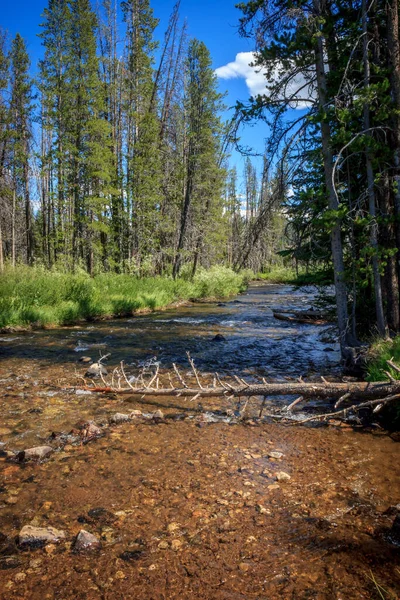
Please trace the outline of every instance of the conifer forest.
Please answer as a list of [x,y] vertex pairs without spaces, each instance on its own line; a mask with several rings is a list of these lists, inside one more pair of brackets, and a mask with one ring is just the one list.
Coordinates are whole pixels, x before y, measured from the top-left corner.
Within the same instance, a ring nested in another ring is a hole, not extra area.
[[[382,2],[253,2],[241,4],[238,34],[254,42],[255,64],[265,75],[265,91],[227,113],[206,45],[201,41],[189,38],[176,3],[164,35],[155,35],[157,21],[148,0],[91,4],[88,0],[50,1],[40,20],[42,55],[34,78],[26,42],[18,33],[12,40],[4,29],[0,41],[0,268],[17,264],[57,266],[72,272],[79,268],[92,275],[102,272],[128,273],[139,277],[165,275],[193,277],[198,269],[222,264],[237,271],[248,267],[257,273],[282,265],[314,271],[321,281],[334,281],[338,322],[342,348],[354,346],[365,328],[383,337],[399,330],[400,166],[400,66],[398,1]],[[241,149],[240,130],[248,123],[265,122],[269,128],[261,170],[256,169],[249,150],[242,173],[229,163],[232,148]]]

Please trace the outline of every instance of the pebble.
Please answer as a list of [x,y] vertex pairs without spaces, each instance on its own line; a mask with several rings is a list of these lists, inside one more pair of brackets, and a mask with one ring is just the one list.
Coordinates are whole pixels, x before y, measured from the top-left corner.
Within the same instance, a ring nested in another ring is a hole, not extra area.
[[282,471],[275,474],[276,480],[280,482],[286,482],[290,480],[291,478],[291,476],[287,473]]
[[37,527],[30,525],[26,525],[21,530],[19,534],[19,544],[22,546],[38,547],[49,544],[55,543],[66,538],[65,532],[54,528],[54,527],[49,526],[45,528]]
[[27,577],[26,573],[22,572],[20,572],[15,575],[14,580],[15,582],[19,583],[23,582],[26,578]]
[[92,421],[86,423],[83,428],[84,436],[87,438],[92,438],[100,436],[102,434],[102,430]]
[[242,563],[239,564],[239,570],[243,572],[247,572],[250,568],[250,565],[247,563],[242,562]]
[[122,571],[117,571],[115,575],[115,578],[120,580],[125,579],[126,576],[124,572]]
[[33,569],[37,569],[38,568],[42,565],[43,561],[41,558],[37,558],[39,559],[34,559],[29,562],[29,567]]
[[5,500],[4,500],[7,505],[13,505],[17,503],[18,501],[18,499],[17,498],[13,496],[8,496],[10,497],[5,498]]
[[131,419],[135,418],[139,418],[142,417],[142,412],[139,410],[132,410],[129,415]]
[[158,410],[153,413],[153,418],[156,419],[164,419],[164,415],[162,411],[160,410]]
[[97,363],[93,363],[88,369],[85,374],[86,377],[99,377],[102,375],[107,375],[108,373],[107,369],[101,364]]
[[80,356],[79,362],[86,364],[92,362],[92,361],[91,357],[87,356],[82,356],[81,358]]
[[180,529],[180,525],[178,523],[172,522],[167,527],[168,532],[171,533],[172,533]]
[[74,550],[79,552],[81,551],[99,548],[101,544],[99,539],[91,533],[87,531],[82,529],[78,534],[76,538],[74,546]]
[[181,548],[183,544],[181,540],[177,539],[175,539],[171,542],[171,546],[172,550],[177,551]]
[[17,454],[17,459],[22,461],[23,460],[41,460],[49,456],[53,452],[53,448],[49,446],[39,446],[37,447],[29,448],[22,451]]
[[263,506],[264,505],[258,504],[256,506],[257,511],[261,514],[271,514],[271,511]]
[[222,334],[218,334],[214,336],[214,338],[210,341],[215,342],[221,342],[226,341],[226,339]]
[[121,413],[117,413],[110,417],[110,423],[114,424],[118,424],[130,421],[131,420],[131,416],[128,414]]
[[158,544],[158,548],[162,550],[168,549],[169,547],[169,543],[166,541],[162,541]]
[[284,456],[282,452],[274,451],[268,453],[268,457],[274,459],[280,459]]

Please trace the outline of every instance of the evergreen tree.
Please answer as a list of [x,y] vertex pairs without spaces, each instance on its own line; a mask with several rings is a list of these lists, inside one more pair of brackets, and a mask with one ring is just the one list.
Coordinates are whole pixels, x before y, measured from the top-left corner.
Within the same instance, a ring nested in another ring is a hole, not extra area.
[[189,44],[186,68],[187,72],[187,85],[185,93],[186,130],[187,148],[185,159],[186,165],[185,187],[182,208],[179,238],[174,264],[173,273],[174,277],[179,276],[191,213],[196,208],[202,224],[196,235],[194,263],[192,270],[196,269],[198,253],[205,234],[204,229],[204,219],[208,220],[210,213],[210,203],[213,198],[221,200],[222,190],[220,176],[220,165],[218,152],[223,132],[218,114],[221,107],[222,95],[217,92],[216,77],[212,69],[210,54],[204,43],[194,39]]
[[[30,160],[31,154],[33,101],[32,81],[29,75],[30,62],[24,40],[18,33],[12,43],[10,52],[11,74],[11,157],[14,203],[14,207],[22,208],[24,216],[20,226],[25,229],[25,241],[26,259],[29,265],[33,263],[34,255],[34,241],[30,192]],[[17,217],[14,213],[13,220]]]

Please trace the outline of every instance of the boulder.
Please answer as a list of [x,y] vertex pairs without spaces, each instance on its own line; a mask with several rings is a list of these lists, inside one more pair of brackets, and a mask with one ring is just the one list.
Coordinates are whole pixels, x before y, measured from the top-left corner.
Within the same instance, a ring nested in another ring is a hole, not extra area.
[[49,544],[53,544],[65,539],[66,536],[64,531],[55,529],[54,527],[49,526],[44,528],[27,525],[21,529],[19,536],[19,544],[23,547],[40,547]]
[[87,531],[82,529],[78,534],[75,541],[74,546],[74,550],[78,552],[88,550],[92,550],[100,548],[101,544],[100,540],[96,536],[91,533]]

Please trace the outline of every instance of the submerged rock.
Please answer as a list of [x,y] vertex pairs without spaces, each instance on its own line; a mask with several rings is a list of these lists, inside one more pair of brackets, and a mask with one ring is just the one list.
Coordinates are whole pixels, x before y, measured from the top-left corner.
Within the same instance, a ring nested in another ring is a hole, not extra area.
[[101,376],[102,375],[107,375],[108,373],[107,369],[101,364],[97,363],[93,363],[88,369],[85,374],[86,377],[96,378]]
[[112,416],[111,415],[110,420],[109,420],[111,424],[118,424],[130,421],[132,417],[129,414],[117,413]]
[[17,459],[21,461],[26,460],[26,461],[31,460],[41,460],[48,457],[53,451],[53,448],[49,446],[40,446],[26,449],[22,451],[17,454]]
[[217,342],[221,342],[226,341],[226,339],[222,334],[218,334],[210,341]]
[[118,519],[115,514],[108,510],[102,507],[96,507],[88,511],[88,517],[87,522],[94,522],[98,523],[102,525],[108,525],[114,523]]
[[141,411],[139,410],[134,410],[130,412],[129,417],[132,419],[137,418],[141,418],[143,416]]
[[100,548],[101,544],[100,540],[93,534],[87,531],[82,529],[78,534],[75,541],[74,548],[75,551],[80,552],[85,550],[89,550],[96,549]]
[[49,544],[53,544],[65,539],[66,536],[64,531],[55,529],[54,527],[49,526],[44,528],[27,525],[21,529],[19,536],[19,544],[23,547],[40,547]]
[[273,451],[268,453],[268,457],[274,459],[279,459],[283,457],[283,453],[281,452]]
[[81,435],[83,436],[84,440],[84,441],[88,441],[98,437],[102,435],[102,431],[100,427],[95,424],[92,420],[81,425],[80,430],[81,428]]
[[291,477],[288,473],[281,471],[282,472],[277,472],[275,475],[277,481],[282,482],[290,481]]
[[89,363],[93,362],[92,361],[91,357],[87,356],[82,356],[81,358],[80,356],[79,362],[81,362],[85,364]]

